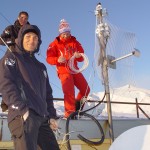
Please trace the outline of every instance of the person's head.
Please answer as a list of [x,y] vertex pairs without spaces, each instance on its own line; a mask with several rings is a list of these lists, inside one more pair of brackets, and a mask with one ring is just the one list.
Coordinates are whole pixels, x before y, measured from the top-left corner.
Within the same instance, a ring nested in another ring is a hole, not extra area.
[[41,34],[39,28],[35,25],[31,25],[27,24],[23,26],[20,30],[18,36],[18,40],[17,44],[21,50],[29,52],[34,53],[39,51],[40,45],[42,41],[41,40]]
[[25,25],[26,24],[27,24],[29,16],[27,12],[23,11],[21,11],[18,16],[18,20],[21,26]]
[[59,35],[61,39],[66,39],[70,38],[71,34],[71,30],[69,25],[67,21],[64,19],[63,18],[60,22],[59,27]]

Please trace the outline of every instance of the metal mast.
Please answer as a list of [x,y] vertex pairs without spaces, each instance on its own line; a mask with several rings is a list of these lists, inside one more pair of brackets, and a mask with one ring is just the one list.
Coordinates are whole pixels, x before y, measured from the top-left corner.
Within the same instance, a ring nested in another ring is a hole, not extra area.
[[103,82],[105,89],[107,105],[108,120],[109,128],[109,132],[111,140],[111,144],[114,140],[113,125],[112,119],[112,115],[110,99],[109,81],[108,74],[108,63],[106,55],[106,49],[107,41],[109,37],[110,32],[109,29],[109,25],[108,27],[107,23],[103,22],[103,17],[105,12],[103,11],[101,3],[98,3],[96,7],[95,13],[97,21],[97,23],[96,34],[99,41],[100,49],[100,54],[98,62],[98,65],[101,65],[103,81],[104,83]]

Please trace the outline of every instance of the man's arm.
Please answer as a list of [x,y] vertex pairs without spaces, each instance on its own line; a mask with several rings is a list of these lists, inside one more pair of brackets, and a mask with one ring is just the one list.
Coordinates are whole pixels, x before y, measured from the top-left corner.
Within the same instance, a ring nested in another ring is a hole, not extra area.
[[8,57],[3,57],[0,62],[0,90],[2,94],[2,97],[6,105],[8,106],[9,110],[13,110],[18,112],[18,115],[23,115],[27,109],[27,107],[25,103],[23,101],[21,95],[21,93],[18,86],[17,81],[19,78],[18,74],[16,70],[16,62],[14,58],[9,55],[6,56]]
[[52,89],[49,82],[49,78],[47,77],[46,85],[46,89],[47,93],[46,92],[47,96],[46,100],[47,102],[47,109],[49,113],[49,117],[52,118],[56,118],[57,117],[56,114],[56,109],[54,108],[53,97],[52,93]]
[[47,56],[46,60],[49,64],[53,65],[57,65],[58,61],[58,58],[57,49],[54,43],[50,44],[47,50]]
[[9,47],[10,46],[15,44],[15,35],[12,34],[14,34],[13,31],[13,26],[12,25],[7,27],[6,27],[2,34],[1,35],[0,41],[0,45],[4,45],[4,47],[6,43]]

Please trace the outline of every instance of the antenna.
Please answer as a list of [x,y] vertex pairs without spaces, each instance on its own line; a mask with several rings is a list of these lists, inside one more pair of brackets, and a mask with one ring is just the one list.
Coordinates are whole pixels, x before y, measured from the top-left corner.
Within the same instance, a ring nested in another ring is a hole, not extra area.
[[116,62],[131,56],[134,56],[139,57],[140,55],[140,51],[134,48],[134,49],[135,50],[130,53],[124,56],[118,58],[112,57],[114,56],[107,55],[107,59],[108,57],[107,61],[108,59],[108,66],[113,69],[116,69]]
[[103,80],[104,80],[104,84],[106,96],[107,106],[108,117],[109,131],[110,136],[111,140],[111,144],[114,140],[113,126],[112,119],[112,113],[110,99],[109,81],[108,76],[108,70],[106,53],[106,49],[107,41],[109,37],[110,33],[110,29],[107,23],[103,22],[103,15],[104,17],[107,13],[106,14],[106,8],[105,11],[103,11],[101,3],[98,3],[96,7],[95,14],[96,15],[97,23],[96,34],[99,41],[100,49],[100,54],[99,58],[98,65],[101,65]]
[[[106,9],[103,9],[101,3],[100,3],[98,4],[97,4],[95,12],[96,18],[96,29],[95,31],[96,37],[98,41],[98,47],[99,45],[98,51],[96,51],[95,55],[97,59],[96,60],[96,65],[101,72],[103,83],[105,89],[107,105],[108,120],[109,128],[109,132],[111,140],[111,144],[114,140],[113,125],[112,118],[112,114],[110,98],[109,79],[109,70],[107,69],[111,68],[116,69],[116,62],[120,60],[124,59],[128,57],[133,56],[139,57],[140,55],[140,51],[134,48],[133,44],[134,44],[135,35],[130,33],[124,34],[120,34],[123,36],[113,36],[116,30],[117,34],[119,30],[115,27],[114,27],[109,23],[105,17],[108,13],[107,14]],[[129,49],[128,47],[127,50],[133,50],[132,52],[124,56],[117,58],[113,57],[115,56],[108,55],[108,49],[112,50],[113,51],[115,49],[120,48],[120,50],[124,50],[126,47],[126,45],[129,45]],[[124,44],[120,43],[117,45],[113,44],[117,41],[121,42],[120,41],[120,40],[124,40],[123,43]]]

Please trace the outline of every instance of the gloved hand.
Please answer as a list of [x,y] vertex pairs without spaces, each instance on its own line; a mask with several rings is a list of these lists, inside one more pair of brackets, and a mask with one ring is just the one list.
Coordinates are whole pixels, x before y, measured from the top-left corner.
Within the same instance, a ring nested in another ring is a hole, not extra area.
[[58,128],[58,124],[56,120],[54,119],[50,119],[49,122],[50,122],[50,126],[53,131],[56,131]]
[[78,52],[75,52],[74,55],[76,58],[80,58],[81,56],[82,55]]
[[11,38],[11,35],[9,30],[5,30],[3,34],[0,36],[3,38]]
[[66,61],[65,57],[61,56],[58,58],[58,62],[61,63],[65,63]]
[[26,121],[26,119],[27,119],[29,115],[29,111],[27,111],[23,116],[23,120]]
[[9,46],[15,45],[15,38],[13,37],[9,38],[6,39],[6,44]]

